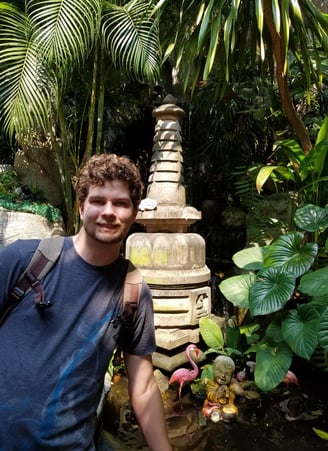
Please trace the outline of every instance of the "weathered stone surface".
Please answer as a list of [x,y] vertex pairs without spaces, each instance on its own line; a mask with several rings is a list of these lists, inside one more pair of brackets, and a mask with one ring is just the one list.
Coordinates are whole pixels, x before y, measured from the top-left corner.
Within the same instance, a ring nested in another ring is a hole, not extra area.
[[[167,269],[171,271],[202,268],[205,266],[205,241],[200,235],[192,233],[156,233],[152,234],[146,233],[137,233],[128,237],[126,244],[126,256],[135,264],[140,268],[155,270],[158,269]],[[184,284],[183,280],[179,283]]]
[[153,152],[152,156],[151,161],[160,160],[164,160],[173,161],[177,160],[179,161],[183,161],[182,150],[181,144],[177,142],[173,141],[157,141],[153,146]]
[[176,328],[156,328],[155,332],[156,340],[156,345],[161,348],[165,349],[170,350],[177,348],[189,342],[192,343],[199,343],[199,328],[194,329]]
[[[180,184],[184,183],[184,178],[182,174],[182,172],[168,171],[157,171],[150,174],[148,180],[150,183],[163,182],[168,182],[172,184],[172,188],[174,189],[174,192],[176,192],[176,184]],[[166,189],[166,186],[161,187],[163,188],[164,192],[168,193],[169,190]],[[169,200],[173,197],[171,196],[167,199]]]
[[153,141],[154,143],[159,142],[164,142],[171,141],[181,143],[182,141],[182,137],[180,133],[181,132],[176,131],[160,130],[154,135]]
[[[178,352],[170,357],[166,354],[159,351],[155,351],[152,356],[154,367],[160,368],[166,371],[172,371],[177,368],[184,365],[187,361],[186,355],[185,351]],[[197,360],[197,364],[202,361],[206,358],[202,352]]]
[[186,196],[185,193],[185,188],[182,183],[165,180],[166,181],[152,181],[150,187],[147,192],[147,197],[154,199],[160,203],[165,204],[177,204],[184,205]]
[[210,287],[202,287],[200,288],[167,290],[163,289],[160,290],[152,289],[153,300],[154,304],[155,320],[155,326],[164,327],[182,327],[198,325],[200,318],[210,316],[211,310],[210,291]]
[[182,170],[181,162],[177,161],[156,161],[151,165],[150,169],[150,173],[152,173],[156,171],[159,172],[173,171],[174,172],[181,172]]
[[0,207],[0,248],[18,239],[43,238],[60,235],[64,235],[63,223],[52,223],[42,216],[30,213],[20,212],[8,210]]
[[163,120],[159,119],[156,124],[155,127],[155,133],[159,131],[160,130],[165,130],[176,131],[181,132],[181,128],[180,123],[174,120]]

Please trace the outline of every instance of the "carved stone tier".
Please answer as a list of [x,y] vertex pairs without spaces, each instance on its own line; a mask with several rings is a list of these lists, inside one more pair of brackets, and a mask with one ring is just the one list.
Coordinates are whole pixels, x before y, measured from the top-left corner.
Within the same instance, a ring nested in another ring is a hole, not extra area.
[[[156,231],[167,232],[177,232],[182,233],[187,232],[190,225],[201,219],[201,212],[190,206],[167,204],[162,204],[157,206],[156,210],[144,211],[139,211],[137,217],[136,222],[145,226],[146,230],[151,233]],[[155,189],[161,191],[160,184],[153,184]]]

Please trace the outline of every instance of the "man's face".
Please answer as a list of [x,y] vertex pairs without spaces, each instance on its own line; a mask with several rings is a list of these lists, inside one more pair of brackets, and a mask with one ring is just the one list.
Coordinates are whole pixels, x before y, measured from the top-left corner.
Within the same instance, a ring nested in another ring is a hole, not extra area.
[[132,202],[127,182],[119,180],[105,181],[103,186],[93,185],[90,187],[88,195],[83,204],[80,205],[79,210],[86,234],[97,241],[108,244],[119,243],[125,238],[136,217],[137,211]]

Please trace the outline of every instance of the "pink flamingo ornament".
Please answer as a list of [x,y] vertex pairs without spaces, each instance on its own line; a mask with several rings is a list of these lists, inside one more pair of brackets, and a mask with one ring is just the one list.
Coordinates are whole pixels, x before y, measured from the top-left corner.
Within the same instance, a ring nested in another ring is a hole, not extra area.
[[184,384],[192,382],[198,375],[199,371],[198,367],[191,357],[189,352],[193,351],[197,358],[199,354],[199,350],[195,344],[189,344],[185,350],[187,358],[193,368],[192,370],[185,368],[181,368],[176,370],[171,376],[169,380],[169,384],[172,384],[174,382],[179,382],[179,401],[181,405],[181,394],[182,388]]
[[288,384],[286,385],[294,384],[298,386],[299,386],[299,382],[297,377],[292,371],[288,370],[285,377],[284,378],[282,382]]

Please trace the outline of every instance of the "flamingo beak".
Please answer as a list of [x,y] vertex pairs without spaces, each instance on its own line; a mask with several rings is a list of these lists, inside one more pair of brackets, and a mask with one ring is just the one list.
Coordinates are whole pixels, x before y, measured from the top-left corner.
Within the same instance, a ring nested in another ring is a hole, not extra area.
[[195,355],[197,359],[200,353],[200,351],[196,346],[193,350],[195,354]]

